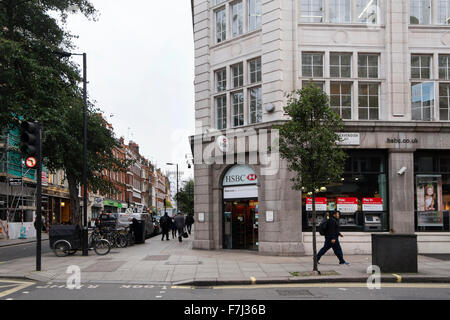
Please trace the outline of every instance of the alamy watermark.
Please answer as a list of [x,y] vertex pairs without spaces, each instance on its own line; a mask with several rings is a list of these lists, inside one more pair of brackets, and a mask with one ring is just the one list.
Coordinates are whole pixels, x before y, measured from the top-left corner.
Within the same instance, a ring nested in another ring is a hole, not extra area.
[[[194,164],[198,165],[205,164],[209,165],[216,164],[241,164],[260,165],[260,175],[264,176],[278,174],[280,167],[279,138],[279,129],[257,129],[251,128],[229,129],[222,131],[207,128],[194,136]],[[197,124],[197,128],[202,128],[201,121]]]

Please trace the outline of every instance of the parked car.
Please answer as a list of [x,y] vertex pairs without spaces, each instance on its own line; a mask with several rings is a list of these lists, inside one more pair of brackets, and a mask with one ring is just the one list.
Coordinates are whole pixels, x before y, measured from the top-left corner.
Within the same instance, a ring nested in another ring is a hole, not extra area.
[[158,217],[152,217],[154,229],[153,235],[156,235],[161,234],[162,231],[161,228],[160,224],[159,219],[156,218]]

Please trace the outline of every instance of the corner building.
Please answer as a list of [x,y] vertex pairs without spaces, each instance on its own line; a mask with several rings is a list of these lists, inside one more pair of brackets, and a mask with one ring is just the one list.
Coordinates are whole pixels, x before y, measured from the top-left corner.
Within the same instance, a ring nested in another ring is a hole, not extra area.
[[[286,120],[283,110],[287,100],[285,94],[300,88],[311,81],[329,94],[331,106],[345,121],[342,146],[349,155],[341,183],[327,187],[318,200],[319,222],[327,211],[341,211],[341,227],[346,234],[341,243],[346,254],[370,254],[372,232],[417,233],[420,253],[450,253],[449,211],[450,201],[450,0],[192,0],[192,7],[195,48],[195,100],[196,134],[190,138],[195,160],[195,203],[196,229],[194,247],[204,249],[237,249],[256,250],[262,254],[299,255],[312,253],[311,213],[308,193],[291,190],[290,173],[285,162],[280,160],[279,169],[273,174],[264,174],[261,159],[254,163],[252,149],[239,149],[239,140],[233,136],[241,136],[241,144],[248,147],[253,138],[238,131],[252,131],[254,136],[261,139],[261,133]],[[216,152],[208,152],[215,146],[228,147],[233,147],[232,163],[223,161],[224,156]],[[212,154],[210,161],[204,161],[204,154]]]

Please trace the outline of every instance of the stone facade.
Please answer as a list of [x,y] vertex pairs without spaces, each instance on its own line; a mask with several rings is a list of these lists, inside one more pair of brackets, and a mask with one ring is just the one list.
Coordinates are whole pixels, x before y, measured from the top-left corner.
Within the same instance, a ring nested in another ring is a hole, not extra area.
[[[414,210],[414,153],[421,150],[450,150],[450,122],[439,120],[439,82],[449,81],[439,77],[439,55],[450,55],[450,26],[438,23],[438,0],[432,0],[431,24],[423,25],[410,23],[410,0],[379,0],[377,24],[359,23],[356,1],[351,1],[351,20],[344,23],[331,22],[329,0],[323,0],[323,22],[304,22],[301,0],[261,0],[261,26],[253,31],[248,30],[248,0],[244,0],[244,21],[242,34],[232,37],[231,7],[236,1],[192,0],[195,50],[195,102],[196,134],[191,138],[195,161],[195,213],[204,213],[205,221],[196,224],[194,247],[204,249],[219,249],[223,247],[223,190],[221,179],[231,164],[205,164],[202,156],[215,143],[218,136],[230,134],[224,129],[217,129],[216,96],[226,96],[226,128],[233,128],[233,109],[231,102],[233,92],[241,89],[243,93],[244,125],[237,128],[243,130],[252,129],[256,130],[267,129],[285,119],[283,108],[287,100],[285,94],[302,87],[304,82],[312,80],[322,83],[325,92],[331,94],[333,82],[346,82],[351,84],[351,117],[345,120],[346,132],[360,133],[360,145],[343,146],[348,149],[384,150],[388,155],[389,205],[389,230],[398,233],[415,233]],[[258,175],[259,224],[259,252],[265,254],[298,255],[311,253],[310,233],[302,232],[302,212],[301,193],[290,189],[290,174],[282,160],[279,169],[274,175],[261,175],[261,162],[250,165]],[[431,110],[431,121],[413,121],[412,104],[412,83],[426,81],[411,79],[411,56],[413,55],[430,55],[432,64],[429,82],[434,82],[435,105]],[[260,85],[262,89],[262,122],[256,125],[249,122],[250,104],[248,97],[250,88],[248,62],[257,57],[261,57],[262,75]],[[360,84],[373,83],[379,86],[377,119],[364,121],[359,106]],[[420,233],[419,248],[422,252],[449,252],[448,233]],[[349,77],[339,78],[331,75],[331,53],[351,53],[351,70]],[[370,238],[368,234],[354,232],[343,242],[344,252],[370,253]],[[302,68],[302,53],[323,53],[323,76],[305,75]],[[378,56],[378,76],[373,79],[361,78],[358,69],[359,54],[374,54]],[[216,12],[223,9],[226,15],[226,40],[216,43]],[[233,77],[231,66],[243,62],[243,86],[232,88]],[[215,71],[225,69],[227,86],[223,92],[217,92]],[[274,222],[266,222],[265,215],[268,210],[274,213]],[[401,167],[407,168],[404,175],[396,174]],[[196,152],[195,145],[202,145]],[[247,149],[244,157],[250,157]]]

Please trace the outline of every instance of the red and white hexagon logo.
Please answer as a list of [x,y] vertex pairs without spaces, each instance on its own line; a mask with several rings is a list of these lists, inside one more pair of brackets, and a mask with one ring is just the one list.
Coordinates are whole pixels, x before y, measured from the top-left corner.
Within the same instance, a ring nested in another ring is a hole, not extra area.
[[256,174],[250,174],[247,176],[247,180],[252,181],[258,180],[257,179],[257,178]]

